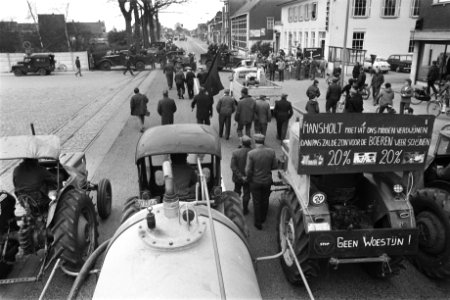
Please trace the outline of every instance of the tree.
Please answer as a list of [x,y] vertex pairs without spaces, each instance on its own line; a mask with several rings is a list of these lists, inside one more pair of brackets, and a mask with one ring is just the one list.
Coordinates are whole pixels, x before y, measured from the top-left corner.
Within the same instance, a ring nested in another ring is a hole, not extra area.
[[[131,24],[132,20],[132,7],[130,3],[128,10],[126,7],[127,0],[118,0],[119,7],[124,18],[126,27],[125,32],[126,30],[127,36],[127,42],[130,46],[132,43],[132,28]],[[129,0],[132,1],[136,1],[134,0]]]
[[258,52],[262,55],[266,57],[268,57],[271,51],[272,51],[272,47],[270,43],[264,42],[266,43],[261,43],[261,41],[258,41],[258,42],[252,45],[250,50],[252,54],[253,53],[258,53]]
[[112,29],[114,30],[109,31],[107,35],[108,41],[112,48],[122,48],[116,46],[126,46],[127,44],[127,32],[125,31],[117,31],[116,29]]

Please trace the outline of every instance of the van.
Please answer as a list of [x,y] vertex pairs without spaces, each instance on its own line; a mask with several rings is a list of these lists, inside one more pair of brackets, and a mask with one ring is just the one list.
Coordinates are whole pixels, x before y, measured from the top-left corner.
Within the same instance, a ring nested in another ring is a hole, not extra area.
[[395,55],[390,55],[387,61],[390,65],[391,70],[398,72],[408,72],[408,74],[411,70],[412,59],[412,55],[410,54],[402,54],[404,55],[397,54],[393,54]]

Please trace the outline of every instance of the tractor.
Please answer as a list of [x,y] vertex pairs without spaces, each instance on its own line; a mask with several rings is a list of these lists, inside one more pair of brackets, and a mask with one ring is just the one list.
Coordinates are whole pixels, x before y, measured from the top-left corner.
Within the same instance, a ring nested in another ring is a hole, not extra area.
[[[379,278],[388,278],[399,274],[404,259],[408,258],[429,277],[442,278],[450,275],[450,195],[445,189],[432,187],[418,188],[420,175],[425,169],[433,128],[434,116],[356,114],[319,114],[315,115],[301,114],[298,121],[293,123],[289,130],[289,139],[282,142],[283,158],[278,175],[286,190],[282,195],[277,224],[278,242],[281,253],[280,261],[284,274],[289,282],[296,285],[305,285],[310,293],[308,281],[320,275],[320,268],[327,264],[336,268],[343,264],[361,264],[370,275]],[[441,145],[437,148],[434,163],[440,165],[449,152],[447,130],[440,138]],[[444,148],[446,154],[442,156],[440,151]]]
[[[59,266],[65,273],[74,276],[81,267],[87,258],[97,248],[97,212],[101,219],[107,219],[111,212],[112,190],[110,181],[106,179],[101,179],[97,185],[87,180],[86,159],[83,152],[66,153],[60,154],[61,148],[59,137],[52,135],[34,135],[30,136],[0,137],[0,160],[22,160],[32,164],[34,170],[38,170],[54,177],[54,184],[46,183],[42,185],[17,188],[13,191],[1,191],[0,198],[0,265],[0,284],[32,282],[42,279],[46,270],[55,262],[55,269]],[[25,262],[29,255],[38,254],[39,250],[43,250],[43,256],[38,274],[32,277],[14,278],[6,278],[18,258]],[[14,183],[22,179],[21,175],[30,179],[34,171],[15,173],[22,164],[15,168],[14,177]],[[40,184],[39,180],[34,180],[35,184]]]

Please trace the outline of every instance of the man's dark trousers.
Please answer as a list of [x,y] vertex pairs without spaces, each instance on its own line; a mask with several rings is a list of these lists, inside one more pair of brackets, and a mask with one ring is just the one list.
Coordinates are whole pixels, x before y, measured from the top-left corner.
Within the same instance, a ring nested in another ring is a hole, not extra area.
[[194,96],[194,85],[189,84],[185,84],[187,85],[187,87],[189,99],[192,99]]
[[245,127],[245,134],[250,137],[251,137],[251,133],[252,123],[245,123],[247,124],[238,123],[237,132],[239,137],[242,137],[242,131]]
[[197,123],[199,124],[203,124],[210,125],[210,121],[209,116],[208,118],[204,118],[204,119],[197,118]]
[[284,119],[278,118],[280,119],[276,119],[277,135],[280,140],[281,140],[285,139],[287,131],[287,128],[289,123],[289,119]]
[[242,196],[243,204],[243,208],[244,212],[247,211],[248,211],[248,206],[250,199],[250,187],[248,182],[238,181],[235,182],[235,184],[234,191],[239,195],[241,195],[241,191],[243,192]]
[[255,225],[261,225],[265,222],[268,210],[270,193],[271,193],[271,184],[250,183],[250,189],[252,196],[254,208],[255,220]]
[[432,91],[436,94],[438,94],[438,90],[436,88],[434,84],[435,84],[435,80],[428,80],[427,83],[427,88],[426,90],[428,95],[430,95],[430,88],[434,90]]
[[173,77],[174,77],[173,73],[166,73],[166,78],[169,89],[172,89],[173,85]]
[[231,125],[231,115],[227,115],[219,114],[219,136],[222,137],[223,135],[223,131],[225,125],[225,137],[228,139],[230,135]]

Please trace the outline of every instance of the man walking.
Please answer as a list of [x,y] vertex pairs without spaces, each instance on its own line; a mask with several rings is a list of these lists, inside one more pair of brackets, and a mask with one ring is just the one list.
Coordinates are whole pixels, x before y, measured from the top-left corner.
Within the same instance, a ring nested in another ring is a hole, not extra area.
[[356,62],[354,66],[352,71],[352,75],[353,79],[357,80],[359,76],[361,71],[361,67],[359,62]]
[[251,138],[251,129],[255,111],[255,101],[252,97],[248,95],[248,89],[244,87],[241,91],[241,97],[238,103],[235,116],[235,120],[238,124],[237,131],[238,136],[242,138],[242,131],[245,126],[245,134]]
[[187,72],[185,76],[185,79],[187,87],[189,99],[191,99],[192,100],[194,96],[194,80],[196,76],[194,72],[192,71],[191,67],[187,67]]
[[384,75],[381,73],[379,68],[378,67],[375,69],[375,73],[372,76],[371,84],[372,88],[373,98],[373,104],[374,106],[378,105],[378,96],[380,92],[381,87],[384,82]]
[[271,118],[270,104],[266,101],[266,97],[265,95],[261,95],[256,101],[255,106],[255,115],[254,120],[255,118],[254,127],[255,133],[259,133],[265,135],[266,135],[267,130],[268,122],[270,122]]
[[358,89],[361,90],[365,85],[366,79],[366,75],[364,71],[364,68],[361,66],[359,75],[356,81]]
[[77,56],[75,61],[75,65],[77,69],[77,72],[75,74],[76,78],[79,74],[80,78],[82,76],[81,71],[81,66],[79,57]]
[[174,100],[173,99],[168,97],[168,91],[164,89],[163,94],[163,99],[159,100],[158,104],[157,109],[158,114],[161,116],[161,125],[172,124],[174,123],[174,114],[177,110],[176,104]]
[[318,85],[319,81],[316,79],[312,82],[314,83],[310,86],[308,88],[306,92],[308,99],[319,98],[320,96],[320,91],[318,87]]
[[280,141],[285,139],[289,120],[293,115],[293,111],[291,103],[287,100],[287,94],[282,94],[281,98],[282,99],[275,102],[274,114],[276,119],[277,133],[277,137]]
[[184,99],[185,87],[184,83],[186,82],[185,76],[182,70],[183,69],[179,69],[175,76],[175,80],[178,96],[179,99]]
[[336,107],[341,95],[341,88],[338,83],[338,78],[333,77],[331,85],[328,88],[326,95],[326,112],[329,113],[329,112],[336,113]]
[[272,182],[272,170],[276,169],[278,165],[274,149],[264,146],[264,142],[265,136],[260,134],[255,134],[255,138],[256,148],[248,152],[246,165],[245,169],[247,178],[252,196],[254,208],[254,225],[258,230],[262,230],[262,224],[265,222],[268,210],[269,200]]
[[435,95],[435,100],[437,97],[438,91],[435,86],[434,84],[435,82],[439,77],[439,69],[438,69],[436,61],[433,61],[428,72],[427,77],[427,88],[426,90],[428,95],[430,95],[430,88],[434,90],[433,91]]
[[247,159],[247,155],[251,148],[251,138],[245,135],[241,138],[242,147],[233,151],[230,166],[233,174],[232,179],[234,183],[234,190],[238,195],[242,194],[243,206],[243,211],[244,215],[248,215],[248,206],[250,199],[250,188],[247,179],[246,175],[245,170]]
[[194,97],[192,102],[191,105],[192,110],[194,110],[195,106],[197,106],[197,110],[196,115],[198,125],[199,124],[203,124],[210,125],[210,118],[212,117],[213,113],[213,100],[211,96],[207,94],[205,88],[200,86],[199,90],[199,94],[198,94]]
[[235,106],[236,100],[229,95],[231,90],[225,88],[224,95],[218,102],[216,106],[216,109],[219,116],[219,136],[222,137],[223,135],[224,125],[225,127],[225,137],[227,141],[230,137],[231,123],[231,117],[235,110]]
[[134,91],[135,95],[133,95],[130,101],[131,115],[136,116],[138,117],[141,123],[141,130],[139,131],[143,132],[144,128],[145,116],[150,116],[150,114],[147,109],[148,98],[144,95],[139,93],[139,89],[135,87]]
[[126,74],[126,73],[128,70],[133,77],[134,75],[134,74],[131,68],[131,60],[130,56],[127,55],[125,58],[125,63],[126,69],[123,73],[125,76]]
[[286,66],[286,65],[283,59],[279,58],[281,59],[277,62],[278,71],[279,75],[279,81],[284,81],[284,74]]
[[271,59],[269,62],[268,68],[269,72],[269,80],[274,81],[275,81],[275,72],[277,67],[274,61]]
[[167,83],[169,89],[172,89],[173,84],[174,74],[175,70],[173,64],[170,62],[164,67],[163,72],[164,73],[166,77]]

